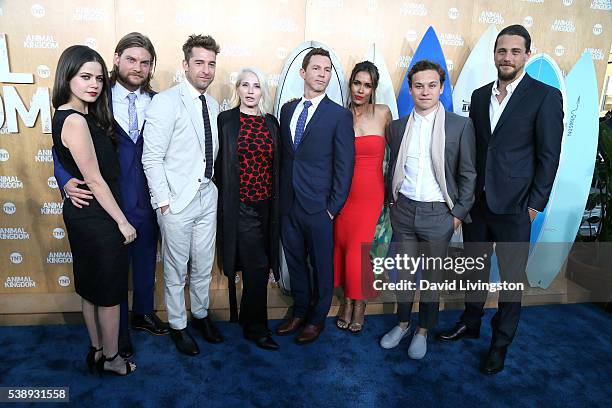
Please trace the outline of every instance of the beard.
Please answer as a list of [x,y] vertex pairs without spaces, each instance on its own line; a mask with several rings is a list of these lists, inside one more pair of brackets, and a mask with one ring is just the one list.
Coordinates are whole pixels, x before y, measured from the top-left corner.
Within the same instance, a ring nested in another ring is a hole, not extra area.
[[504,71],[500,70],[501,66],[498,66],[497,69],[498,74],[498,78],[503,81],[508,81],[514,79],[519,71],[519,68],[513,67],[511,68],[514,68],[510,71]]
[[129,75],[129,71],[128,73],[123,73],[117,69],[117,77],[120,83],[127,84],[127,85],[141,87],[146,81],[148,79],[141,76],[137,76],[136,74],[132,75]]

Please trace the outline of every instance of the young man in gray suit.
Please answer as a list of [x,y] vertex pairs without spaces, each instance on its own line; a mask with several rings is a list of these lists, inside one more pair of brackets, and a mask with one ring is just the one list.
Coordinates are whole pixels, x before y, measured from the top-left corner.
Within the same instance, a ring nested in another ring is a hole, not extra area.
[[[469,222],[468,213],[473,203],[476,179],[475,160],[475,136],[471,120],[446,111],[439,100],[444,88],[445,73],[439,64],[426,60],[416,62],[408,74],[410,92],[414,101],[414,108],[410,115],[392,122],[387,132],[387,141],[390,147],[390,157],[386,187],[387,200],[390,207],[390,217],[394,235],[393,240],[398,251],[410,257],[419,257],[423,252],[432,259],[445,257],[449,242],[455,230],[464,222]],[[439,291],[431,290],[421,291],[421,300],[419,304],[419,322],[408,351],[409,358],[422,359],[427,351],[427,332],[437,324]],[[383,336],[379,344],[386,349],[394,348],[410,331],[410,318],[415,290],[398,292],[398,325]],[[443,271],[434,267],[422,269],[422,279],[440,283]],[[416,272],[398,269],[398,279],[415,282]]]
[[216,56],[221,49],[211,36],[191,35],[183,46],[185,78],[183,82],[157,95],[147,109],[142,161],[151,194],[151,202],[156,211],[162,237],[162,253],[164,265],[165,296],[171,337],[179,351],[188,355],[196,355],[200,352],[197,344],[187,330],[187,317],[184,292],[189,260],[191,264],[189,285],[193,326],[201,332],[207,342],[220,343],[223,339],[208,316],[209,292],[214,255],[216,231],[217,188],[212,181],[214,174],[214,160],[218,150],[217,117],[219,110],[218,102],[206,92],[215,75]]

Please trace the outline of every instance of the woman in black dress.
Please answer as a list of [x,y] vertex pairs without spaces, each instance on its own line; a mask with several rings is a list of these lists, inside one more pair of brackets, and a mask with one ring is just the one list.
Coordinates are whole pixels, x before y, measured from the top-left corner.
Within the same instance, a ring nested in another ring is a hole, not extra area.
[[262,74],[256,68],[246,68],[241,71],[238,77],[232,102],[234,108],[218,115],[219,153],[215,171],[217,185],[219,189],[218,214],[218,238],[222,268],[229,281],[231,318],[236,320],[235,270],[242,270],[243,286],[239,320],[246,338],[255,342],[258,347],[269,350],[276,350],[279,346],[273,339],[267,325],[267,289],[270,268],[278,278],[279,224],[278,199],[279,145],[279,126],[275,117],[268,113],[271,103],[266,82]]
[[120,191],[118,182],[120,170],[114,137],[113,124],[108,102],[108,73],[104,61],[97,52],[85,46],[78,45],[67,48],[59,58],[53,90],[52,102],[55,109],[52,126],[53,146],[63,167],[74,176],[85,181],[84,187],[92,192],[94,197],[88,206],[76,210],[69,199],[64,200],[63,215],[73,256],[73,271],[76,292],[82,297],[83,316],[89,333],[91,344],[86,360],[91,373],[95,366],[100,374],[106,371],[121,375],[130,374],[135,368],[135,364],[118,357],[119,304],[126,295],[128,271],[127,244],[136,239],[136,231],[129,223],[119,207]]

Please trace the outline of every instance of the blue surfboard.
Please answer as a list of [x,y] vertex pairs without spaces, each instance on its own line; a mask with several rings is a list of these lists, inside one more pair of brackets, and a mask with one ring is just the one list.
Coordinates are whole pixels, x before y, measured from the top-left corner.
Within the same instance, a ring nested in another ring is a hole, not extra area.
[[408,78],[407,74],[416,62],[425,59],[433,61],[441,65],[445,72],[446,76],[446,80],[444,86],[444,90],[441,96],[440,100],[447,111],[453,112],[453,108],[452,91],[450,83],[450,75],[449,75],[444,54],[437,36],[432,26],[430,26],[421,41],[417,48],[409,66],[401,86],[397,101],[399,117],[407,116],[414,108],[414,103],[409,91]]
[[[559,166],[545,213],[537,215],[540,219],[538,225],[532,226],[532,238],[535,237],[527,267],[527,275],[530,285],[547,288],[558,274],[564,264],[580,225],[590,189],[594,168],[598,139],[598,92],[596,76],[591,54],[584,53],[565,79],[564,104],[566,113],[564,133]],[[549,69],[542,67],[541,72]],[[535,67],[539,65],[530,64]]]

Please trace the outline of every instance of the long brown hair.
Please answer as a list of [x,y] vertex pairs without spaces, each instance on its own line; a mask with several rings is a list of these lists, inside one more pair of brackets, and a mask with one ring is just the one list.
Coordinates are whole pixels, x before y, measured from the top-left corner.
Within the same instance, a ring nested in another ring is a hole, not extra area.
[[[151,54],[151,69],[148,77],[142,85],[142,90],[148,93],[152,93],[154,92],[150,84],[155,70],[156,56],[154,47],[150,39],[146,36],[138,32],[132,32],[122,37],[117,44],[114,52],[119,56],[127,49],[138,47],[146,49]],[[111,86],[114,86],[118,77],[118,66],[113,63],[113,68],[110,74],[110,82]]]
[[372,92],[368,102],[372,105],[372,114],[375,110],[376,98],[375,96],[379,81],[379,73],[377,68],[373,62],[367,61],[363,61],[356,64],[353,69],[350,76],[349,83],[349,90],[347,98],[347,106],[352,112],[354,109],[352,98],[352,93],[350,92],[350,88],[356,76],[360,72],[367,72],[370,76],[372,83]]
[[88,104],[88,113],[92,116],[94,120],[106,133],[115,143],[115,138],[113,122],[113,118],[109,106],[108,92],[109,88],[109,78],[107,69],[104,61],[98,52],[84,45],[74,45],[64,50],[58,61],[52,95],[52,104],[55,109],[69,102],[72,94],[69,83],[78,73],[83,64],[90,62],[99,62],[102,68],[102,79],[103,85],[99,96],[95,102]]

